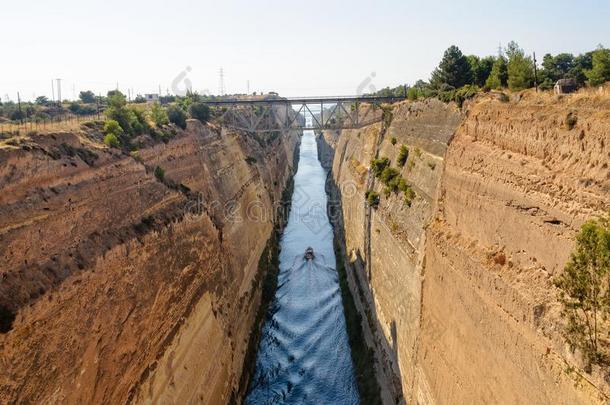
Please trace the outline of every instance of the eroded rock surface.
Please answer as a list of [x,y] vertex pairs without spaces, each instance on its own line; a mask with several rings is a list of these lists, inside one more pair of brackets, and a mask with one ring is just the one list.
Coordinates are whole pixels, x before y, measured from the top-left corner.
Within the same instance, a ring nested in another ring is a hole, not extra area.
[[[461,109],[435,101],[402,103],[393,109],[393,119],[387,128],[381,123],[358,130],[324,133],[318,140],[321,158],[332,170],[334,196],[340,201],[342,217],[339,227],[344,236],[348,258],[351,263],[350,284],[354,297],[358,297],[371,344],[376,348],[378,376],[388,403],[403,398],[409,403],[607,403],[610,394],[608,370],[597,368],[586,374],[577,358],[569,351],[561,336],[562,322],[552,277],[562,270],[574,245],[574,237],[583,222],[610,209],[610,102],[607,95],[588,93],[560,98],[526,92],[507,103],[492,95],[481,96]],[[388,157],[417,194],[410,208],[400,194],[384,195],[384,187],[370,172],[370,161],[379,157]],[[366,190],[378,191],[382,198],[378,208],[373,210],[364,203]],[[402,144],[410,149],[405,167],[399,167],[395,161]],[[578,117],[572,128],[566,123],[568,115]]]
[[[171,402],[225,403],[238,387],[245,352],[260,297],[258,262],[273,227],[275,207],[292,172],[297,135],[257,139],[190,120],[187,128],[165,142],[149,142],[132,156],[107,148],[86,133],[39,135],[5,145],[0,150],[0,266],[1,272],[0,305],[17,316],[10,331],[0,335],[0,402],[76,403]],[[163,168],[164,176],[155,175],[155,167]]]

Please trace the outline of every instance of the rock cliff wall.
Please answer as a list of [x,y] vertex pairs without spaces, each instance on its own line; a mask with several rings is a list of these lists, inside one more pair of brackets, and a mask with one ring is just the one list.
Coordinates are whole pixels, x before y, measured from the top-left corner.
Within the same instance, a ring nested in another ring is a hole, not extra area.
[[[589,374],[583,371],[577,358],[568,350],[561,336],[562,321],[551,277],[561,271],[573,246],[575,235],[583,221],[602,213],[610,208],[610,109],[607,95],[581,94],[559,99],[527,92],[506,103],[491,95],[481,96],[461,109],[435,101],[403,103],[395,107],[390,125],[380,123],[358,130],[325,133],[319,138],[320,157],[332,170],[332,183],[343,214],[339,229],[344,233],[353,296],[359,298],[370,340],[377,354],[378,376],[388,403],[403,399],[410,403],[435,404],[466,403],[605,403],[610,395],[608,370],[595,369]],[[399,194],[384,195],[383,187],[370,171],[371,158],[387,156],[417,194],[410,208]],[[382,194],[378,209],[372,209],[365,204],[365,191],[374,190]],[[396,158],[402,144],[410,148],[406,165],[398,167]],[[567,116],[577,117],[576,125],[570,128]]]
[[258,261],[274,226],[275,207],[294,169],[293,164],[298,137],[250,137],[190,120],[187,129],[162,142],[149,140],[132,156],[104,147],[93,132],[36,135],[6,142],[0,148],[0,308],[7,317],[16,316],[9,330],[0,334],[0,403],[123,403],[127,401],[149,403],[225,403],[238,388],[245,353],[260,298]]

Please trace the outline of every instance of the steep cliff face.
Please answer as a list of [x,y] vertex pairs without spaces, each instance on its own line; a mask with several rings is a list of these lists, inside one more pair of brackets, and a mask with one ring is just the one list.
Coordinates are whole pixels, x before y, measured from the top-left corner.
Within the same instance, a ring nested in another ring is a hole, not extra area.
[[[500,403],[602,403],[609,400],[608,370],[595,370],[590,374],[579,371],[580,366],[561,338],[562,322],[552,277],[561,272],[573,248],[575,235],[584,221],[610,209],[610,137],[610,103],[607,97],[578,95],[558,100],[528,93],[517,102],[503,103],[484,97],[469,108],[468,117],[459,128],[447,153],[438,212],[427,233],[426,264],[422,304],[422,328],[418,358],[419,370],[428,392],[421,386],[418,393],[441,402],[468,402],[474,400]],[[578,120],[570,129],[568,115]],[[443,386],[443,381],[451,381],[452,389]],[[570,366],[575,372],[565,373]]]
[[275,207],[290,176],[298,137],[254,138],[189,121],[187,129],[165,142],[148,142],[133,157],[104,147],[91,133],[35,135],[0,147],[0,267],[1,271],[0,302],[4,314],[17,314],[9,331],[0,335],[0,402],[92,403],[149,402],[155,401],[225,403],[238,385],[245,352],[260,297],[258,261],[273,228]]
[[[581,223],[610,207],[609,137],[610,116],[607,96],[588,94],[559,99],[527,93],[505,104],[492,96],[481,96],[463,109],[433,101],[400,104],[393,109],[393,119],[386,128],[383,123],[338,134],[327,132],[319,139],[321,158],[332,159],[332,174],[335,193],[341,204],[342,222],[339,227],[344,234],[353,295],[360,299],[371,345],[376,349],[378,374],[388,403],[403,397],[409,402],[432,403],[602,403],[608,400],[608,370],[594,369],[590,375],[580,371],[580,364],[562,341],[557,293],[551,278],[563,269]],[[399,194],[384,195],[383,187],[370,171],[370,160],[376,157],[388,157],[417,194],[410,207]],[[382,194],[378,209],[370,209],[365,203],[365,190],[374,190]],[[409,148],[406,166],[397,166],[396,158],[401,145]],[[577,118],[575,127],[568,124],[568,115]]]
[[[332,174],[336,198],[342,208],[342,223],[337,226],[343,231],[350,270],[348,276],[354,297],[358,298],[364,316],[367,339],[377,354],[377,373],[385,403],[395,402],[406,396],[411,389],[414,372],[421,303],[421,271],[425,240],[424,227],[431,217],[436,200],[438,184],[443,168],[443,155],[450,139],[461,119],[460,111],[436,100],[401,105],[393,110],[393,117],[389,126],[379,123],[360,130],[343,131],[339,136],[326,132],[320,141],[322,156],[330,156],[324,149],[334,148]],[[383,191],[385,187],[369,172],[371,159],[387,156],[417,193],[411,206],[406,205],[402,194],[392,193],[386,196]],[[378,209],[372,209],[365,204],[366,190],[374,190],[382,196]],[[408,164],[401,167],[395,163],[402,145],[409,148]]]

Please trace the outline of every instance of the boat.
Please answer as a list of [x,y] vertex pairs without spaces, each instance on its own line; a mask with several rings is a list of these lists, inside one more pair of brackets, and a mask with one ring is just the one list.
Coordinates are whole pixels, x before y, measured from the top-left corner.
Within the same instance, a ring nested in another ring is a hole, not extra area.
[[314,253],[313,249],[312,247],[308,247],[305,252],[304,257],[307,260],[313,260],[315,256]]

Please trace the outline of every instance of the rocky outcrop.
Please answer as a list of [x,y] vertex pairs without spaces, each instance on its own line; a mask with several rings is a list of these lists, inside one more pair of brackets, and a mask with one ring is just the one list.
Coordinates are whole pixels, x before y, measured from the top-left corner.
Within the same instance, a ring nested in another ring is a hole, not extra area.
[[[590,374],[583,371],[579,359],[570,352],[561,337],[562,325],[552,276],[561,271],[574,244],[574,237],[583,221],[607,211],[610,206],[609,134],[610,120],[607,97],[583,94],[562,98],[525,93],[506,103],[492,95],[480,96],[462,109],[435,101],[398,104],[394,109],[391,124],[380,123],[358,130],[346,130],[337,135],[328,131],[319,138],[320,156],[332,156],[332,176],[342,215],[340,230],[344,233],[353,296],[358,297],[378,360],[378,376],[385,393],[385,402],[401,401],[433,404],[463,403],[605,403],[610,395],[607,370],[595,369]],[[417,194],[410,207],[398,193],[383,194],[384,186],[370,174],[371,158],[388,157]],[[374,190],[382,194],[378,209],[371,209],[365,202],[365,191]],[[410,149],[404,168],[395,163],[401,144]]]
[[35,135],[0,146],[0,273],[0,308],[14,320],[9,330],[0,335],[0,403],[21,402],[68,403],[177,402],[225,403],[238,388],[244,356],[260,298],[258,263],[274,225],[274,212],[284,187],[294,170],[292,163],[299,138],[295,134],[282,137],[247,136],[190,120],[187,129],[162,142],[148,142],[131,156],[105,147],[90,132]]

